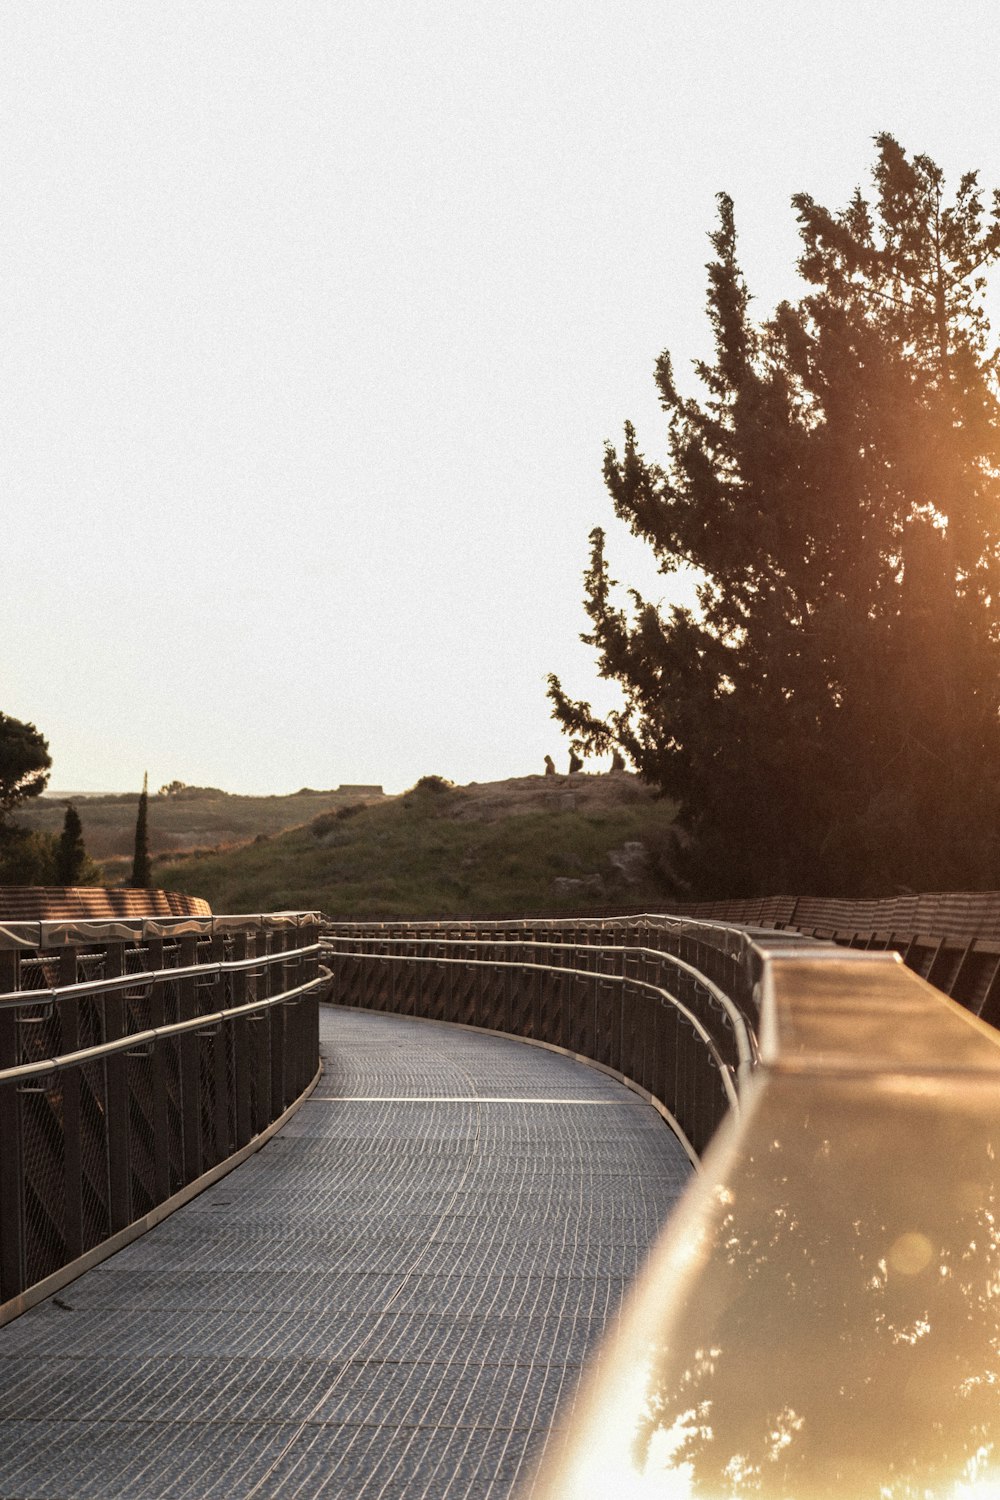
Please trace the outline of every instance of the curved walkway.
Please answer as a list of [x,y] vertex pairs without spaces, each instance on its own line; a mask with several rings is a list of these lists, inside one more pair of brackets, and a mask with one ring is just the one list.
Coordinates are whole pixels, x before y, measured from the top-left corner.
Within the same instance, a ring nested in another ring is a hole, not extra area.
[[0,1332],[0,1495],[5,1500],[147,1497],[375,1500],[502,1500],[528,1474],[546,1442],[558,1404],[570,1404],[582,1368],[688,1176],[688,1162],[661,1118],[635,1095],[597,1071],[541,1049],[437,1024],[322,1008],[325,1072],[314,1095],[267,1148],[150,1233]]

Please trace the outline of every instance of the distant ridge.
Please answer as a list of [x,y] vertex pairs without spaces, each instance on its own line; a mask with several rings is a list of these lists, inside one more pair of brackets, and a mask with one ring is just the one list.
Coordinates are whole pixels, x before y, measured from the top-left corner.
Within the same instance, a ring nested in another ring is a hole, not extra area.
[[131,794],[102,790],[73,790],[53,789],[49,788],[41,794],[41,800],[55,800],[82,799],[96,797],[112,797],[129,795]]

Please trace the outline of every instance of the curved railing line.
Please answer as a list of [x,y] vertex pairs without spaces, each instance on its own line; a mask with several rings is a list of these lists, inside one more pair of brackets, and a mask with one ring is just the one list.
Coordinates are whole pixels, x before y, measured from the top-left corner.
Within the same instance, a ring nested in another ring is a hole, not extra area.
[[743,1490],[736,1473],[764,1500],[797,1495],[991,1495],[996,1491],[995,1308],[1000,1246],[993,1229],[1000,1192],[1000,1130],[995,1102],[1000,1078],[1000,1036],[906,969],[897,954],[787,944],[758,945],[762,1059],[747,1090],[745,1109],[719,1133],[631,1296],[616,1339],[595,1363],[559,1450],[548,1459],[531,1492],[547,1500],[601,1500],[609,1494],[708,1496]]
[[[576,949],[602,954],[653,956],[685,972],[698,982],[718,1004],[731,1022],[740,1068],[751,1068],[759,1056],[756,1034],[739,1008],[712,980],[683,958],[655,949],[604,944],[595,945],[543,942],[525,938],[517,944],[522,947],[552,949],[563,952]],[[327,939],[322,943],[325,951],[332,942],[360,941],[375,944],[410,944],[421,939],[411,937],[359,936]],[[489,943],[490,939],[428,937],[426,941],[440,945],[469,947]],[[560,965],[566,972],[601,973],[601,977],[618,977],[591,970],[574,971]],[[621,976],[635,983],[642,982],[627,976]]]
[[[33,1006],[68,999],[91,998],[104,994],[150,987],[156,984],[224,975],[228,973],[260,970],[295,959],[317,955],[320,950],[320,943],[239,960],[222,961],[149,970],[139,970],[113,977],[83,981],[68,985],[11,991],[0,995],[0,1008]],[[6,1075],[0,1072],[0,1080]]]
[[526,927],[560,929],[580,927],[612,928],[641,923],[664,924],[674,928],[692,928],[715,934],[723,932],[743,939],[749,934],[764,936],[780,935],[793,940],[796,935],[793,931],[739,923],[673,915],[662,912],[646,912],[606,916],[563,916],[500,918],[410,918],[404,917],[369,920],[323,918],[324,928],[385,928],[406,926],[421,927],[468,927],[480,930],[508,931]]
[[[837,945],[794,931],[680,916],[675,917],[667,913],[638,913],[612,917],[530,917],[477,920],[470,918],[442,919],[402,918],[369,922],[323,920],[323,931],[339,928],[384,929],[406,927],[427,931],[436,928],[450,929],[466,927],[475,931],[575,930],[579,928],[594,928],[602,931],[628,929],[642,924],[657,925],[663,930],[683,936],[730,939],[744,958],[750,949],[763,950],[776,941],[798,945],[819,945],[835,949]],[[726,953],[717,943],[709,943],[721,952]]]
[[176,917],[118,917],[103,919],[66,918],[0,922],[0,950],[34,950],[72,943],[104,942],[121,938],[143,939],[197,936],[230,935],[261,930],[286,931],[309,925],[318,926],[325,919],[320,911],[290,912]]
[[687,1020],[705,1044],[715,1062],[731,1107],[738,1110],[739,1101],[730,1066],[721,1056],[711,1036],[697,1017],[677,998],[661,987],[627,976],[607,974],[592,970],[579,970],[564,965],[554,969],[549,966],[500,960],[454,959],[430,955],[400,955],[341,952],[342,957],[365,958],[375,957],[387,963],[430,963],[464,967],[513,970],[573,976],[605,983],[634,986],[665,1000]]
[[132,1052],[172,1036],[215,1028],[234,1018],[257,1014],[281,1004],[287,1004],[328,986],[329,976],[321,975],[315,979],[272,996],[214,1012],[204,1013],[185,1021],[133,1032],[115,1040],[47,1059],[42,1059],[0,1070],[0,1084],[22,1081],[29,1078],[50,1076],[66,1069],[95,1061],[122,1052]]

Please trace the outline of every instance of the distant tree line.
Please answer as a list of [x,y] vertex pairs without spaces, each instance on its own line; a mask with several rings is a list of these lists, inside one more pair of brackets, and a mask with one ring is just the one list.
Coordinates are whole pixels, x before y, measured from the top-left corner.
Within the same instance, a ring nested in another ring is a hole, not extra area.
[[619,752],[679,805],[678,886],[702,896],[787,892],[855,894],[1000,886],[1000,354],[984,313],[985,272],[1000,254],[1000,193],[986,199],[971,171],[949,197],[938,165],[878,136],[871,197],[857,191],[842,212],[831,212],[803,193],[792,199],[801,234],[803,295],[757,323],[738,260],[734,204],[721,195],[707,290],[715,357],[696,366],[703,394],[683,395],[666,352],[656,362],[656,382],[668,425],[666,458],[646,459],[629,424],[620,451],[608,444],[603,472],[615,511],[649,547],[664,575],[694,569],[698,607],[664,609],[632,592],[630,605],[618,602],[600,528],[592,532],[585,604],[600,674],[622,686],[623,707],[603,717],[550,678],[552,709],[579,753]]

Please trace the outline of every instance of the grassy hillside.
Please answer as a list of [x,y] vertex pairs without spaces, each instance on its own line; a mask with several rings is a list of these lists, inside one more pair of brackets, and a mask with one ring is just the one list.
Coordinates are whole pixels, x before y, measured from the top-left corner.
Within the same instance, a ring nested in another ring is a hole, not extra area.
[[[268,836],[304,823],[324,811],[356,803],[366,795],[350,788],[321,791],[306,789],[294,794],[259,797],[232,795],[215,788],[186,787],[171,795],[151,795],[149,799],[149,828],[151,851],[155,855],[244,844],[260,835]],[[138,798],[137,794],[80,798],[76,800],[88,854],[101,863],[107,883],[114,884],[126,879],[131,867]],[[43,797],[18,809],[17,822],[33,830],[57,834],[62,827],[66,803],[58,797]]]
[[359,809],[328,809],[301,827],[222,853],[154,862],[155,885],[204,896],[217,912],[319,907],[332,917],[491,914],[658,903],[666,891],[673,810],[630,775],[536,777],[451,789],[432,779],[405,795]]

